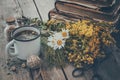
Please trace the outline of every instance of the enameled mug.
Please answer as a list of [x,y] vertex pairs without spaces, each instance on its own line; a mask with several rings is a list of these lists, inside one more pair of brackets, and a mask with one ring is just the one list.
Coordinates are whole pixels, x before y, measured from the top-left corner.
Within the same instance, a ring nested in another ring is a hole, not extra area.
[[[17,28],[11,33],[13,40],[9,42],[6,46],[6,50],[5,48],[7,54],[9,54],[15,56],[20,59],[25,60],[31,55],[37,55],[37,57],[40,53],[40,33],[39,29],[35,28],[37,27],[32,27],[26,26],[24,27],[19,27]],[[29,30],[37,32],[38,35],[35,37],[31,39],[27,40],[20,40],[15,37],[16,34],[20,32],[25,31],[25,30]],[[10,49],[13,44],[14,53],[10,52]]]

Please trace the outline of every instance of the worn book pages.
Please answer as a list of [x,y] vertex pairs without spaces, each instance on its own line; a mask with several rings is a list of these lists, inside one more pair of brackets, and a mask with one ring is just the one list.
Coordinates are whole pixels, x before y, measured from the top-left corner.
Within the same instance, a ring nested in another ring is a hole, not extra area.
[[119,17],[119,6],[116,10],[115,8],[115,11],[110,13],[104,12],[99,11],[87,8],[80,5],[75,4],[66,2],[67,1],[57,1],[55,5],[55,7],[59,13],[69,14],[73,14],[70,16],[80,16],[90,18],[94,20],[101,21],[105,21],[115,23],[118,21]]

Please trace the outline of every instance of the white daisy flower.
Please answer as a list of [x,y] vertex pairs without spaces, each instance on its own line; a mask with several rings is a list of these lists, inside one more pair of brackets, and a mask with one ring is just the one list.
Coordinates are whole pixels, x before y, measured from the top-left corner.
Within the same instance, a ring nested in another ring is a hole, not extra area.
[[58,38],[61,39],[59,38],[63,39],[62,34],[61,36],[61,32],[55,32],[57,33],[53,33],[55,34],[53,35],[56,40]]
[[54,32],[54,35],[52,36],[59,38],[59,37],[63,39],[65,39],[69,38],[69,30],[67,29],[68,30],[62,29],[62,31],[57,33],[58,32]]
[[55,43],[54,49],[56,50],[57,48],[60,49],[63,47],[64,47],[65,43],[65,42],[66,41],[61,38],[57,38],[55,42]]
[[55,40],[53,36],[49,36],[51,37],[48,37],[48,41],[47,45],[51,47],[54,47],[55,43]]
[[69,30],[67,29],[68,30],[62,29],[61,36],[62,34],[62,37],[66,39],[69,38]]
[[[55,49],[54,50],[58,49],[56,48],[61,49],[63,46],[64,48],[65,43],[65,40],[64,39],[69,37],[65,36],[63,38],[62,33],[62,32],[57,32],[59,33],[56,32],[55,31],[53,36],[48,37],[48,44],[47,42],[48,46],[49,46]],[[63,31],[65,32],[69,33],[67,31]],[[63,34],[64,34],[65,33],[63,33]],[[67,34],[67,35],[68,35],[69,34]]]
[[58,49],[62,49],[60,48],[64,47],[65,43],[65,40],[62,39],[62,37],[57,36],[59,37],[51,36],[49,38],[48,36],[48,41],[47,45],[51,47],[55,50],[58,48]]

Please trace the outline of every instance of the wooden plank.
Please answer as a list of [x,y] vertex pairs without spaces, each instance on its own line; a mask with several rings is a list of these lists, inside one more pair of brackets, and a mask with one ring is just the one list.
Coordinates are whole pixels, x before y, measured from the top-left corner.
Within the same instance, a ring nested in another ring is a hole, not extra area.
[[[18,16],[22,15],[22,10],[24,15],[24,16],[34,18],[34,17],[38,17],[39,19],[39,17],[34,4],[33,1],[34,0],[9,0],[11,1],[6,0],[2,0],[0,3],[1,11],[0,9],[1,14],[5,14],[3,15],[6,19],[8,16]],[[42,17],[44,21],[47,21],[48,19],[48,13],[52,8],[53,10],[54,6],[55,0],[49,0],[51,1],[47,0],[35,0],[35,2],[36,2]],[[20,3],[20,7],[19,5]]]
[[33,71],[34,80],[66,80],[63,73],[61,69],[58,69],[54,67],[54,68],[50,70],[46,69],[44,69],[38,70],[38,69]]
[[13,80],[13,76],[12,75],[8,75],[9,73],[8,69],[7,71],[6,61],[7,55],[5,55],[5,49],[6,41],[4,37],[3,30],[4,32],[4,26],[5,28],[4,23],[4,19],[8,17],[9,16],[13,16],[15,12],[14,9],[16,5],[15,6],[14,1],[10,0],[11,1],[7,0],[1,0],[0,3],[0,80]]
[[40,72],[42,72],[38,69],[33,71],[34,80],[43,80]]
[[43,19],[43,21],[47,21],[48,19],[48,14],[50,10],[54,8],[54,4],[56,0],[35,0],[36,3],[40,12]]
[[9,16],[14,16],[16,13],[16,5],[13,0],[8,1],[10,0],[1,0],[0,3],[0,16],[3,16],[4,18],[4,19],[8,17]]
[[[4,21],[2,20],[6,17],[4,16],[8,14],[7,11],[5,14],[6,9],[5,12],[2,8],[4,7],[4,9],[8,8],[8,7],[9,6],[5,6],[5,2],[3,1],[1,1],[0,4],[0,80],[12,80],[12,76],[7,74],[10,72],[8,72],[6,64],[5,65],[6,61],[5,48],[6,41],[5,40],[3,32],[4,31],[4,27],[3,24],[4,26]],[[10,11],[8,9],[6,10]],[[12,0],[11,3],[12,5]],[[5,1],[6,1],[7,0],[5,0]],[[11,7],[12,7],[12,6],[11,5]],[[9,8],[9,9],[10,9],[11,8]],[[3,16],[3,14],[4,14],[4,15]]]
[[18,74],[17,74],[19,79],[17,80],[32,80],[29,74],[29,71],[25,70],[27,69],[20,68]]
[[89,77],[93,74],[92,73],[86,72],[84,73],[86,74],[80,77],[76,77],[76,78],[72,76],[72,72],[75,68],[73,66],[69,65],[68,66],[64,68],[64,70],[67,76],[68,80],[90,80],[91,78]]
[[43,80],[66,80],[63,73],[61,69],[58,69],[54,67],[53,69],[49,70],[41,70],[41,73]]
[[[48,12],[52,9],[54,8],[54,4],[55,0],[50,0],[52,1],[46,0],[35,0],[36,3],[41,15],[43,19],[43,21],[47,21],[48,19]],[[19,2],[23,11],[24,15],[32,18],[37,17],[39,17],[34,4],[33,1],[34,0],[15,0]]]
[[32,0],[15,0],[15,1],[17,5],[20,4],[19,8],[23,11],[24,16],[33,18],[38,17],[39,17],[35,7]]

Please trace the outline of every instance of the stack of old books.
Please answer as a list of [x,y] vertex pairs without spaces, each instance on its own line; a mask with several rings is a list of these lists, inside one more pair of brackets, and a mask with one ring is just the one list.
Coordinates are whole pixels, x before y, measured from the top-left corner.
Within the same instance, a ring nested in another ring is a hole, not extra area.
[[97,21],[103,21],[110,22],[114,24],[118,22],[120,15],[120,0],[59,0],[61,1],[56,1],[55,5],[55,9],[51,10],[49,13],[49,18],[52,19],[50,18],[65,20],[74,20],[85,19],[89,19]]

